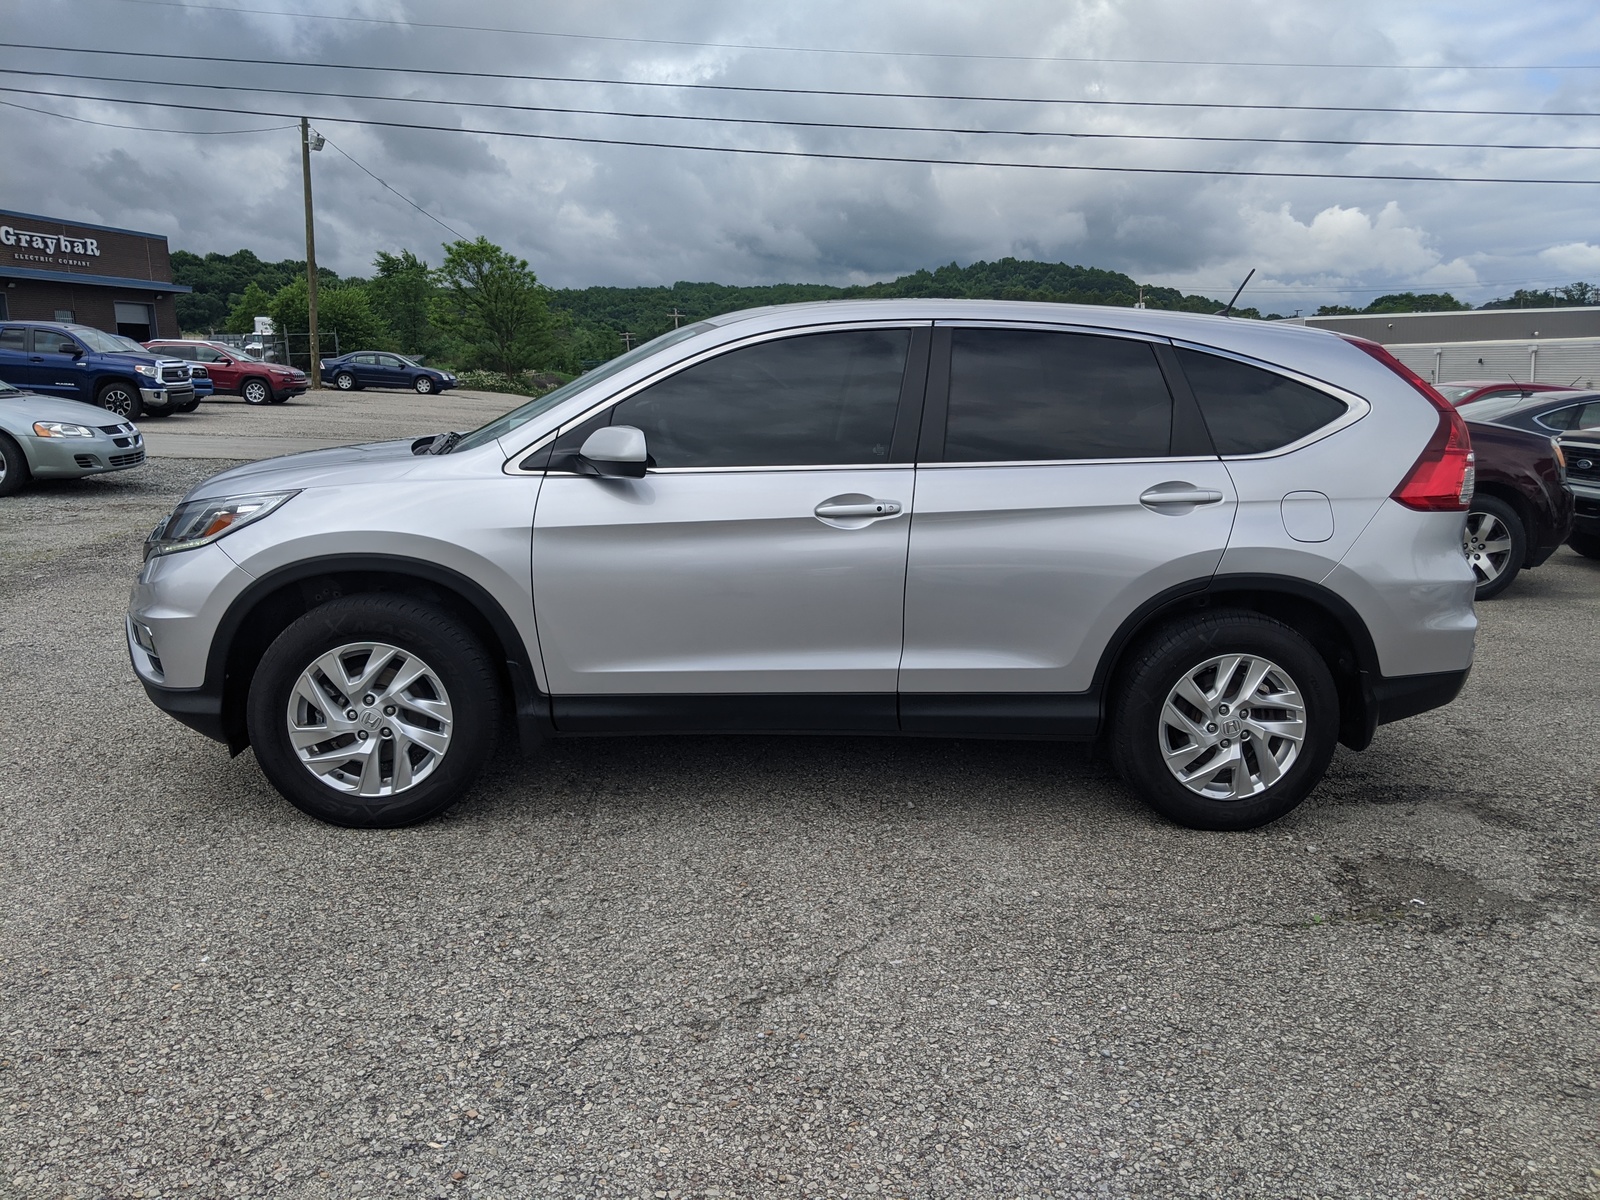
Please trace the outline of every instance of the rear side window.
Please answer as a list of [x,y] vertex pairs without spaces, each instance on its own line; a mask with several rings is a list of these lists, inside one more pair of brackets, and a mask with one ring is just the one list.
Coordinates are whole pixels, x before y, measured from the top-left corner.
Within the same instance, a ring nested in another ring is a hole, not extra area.
[[1600,401],[1591,401],[1544,414],[1538,420],[1548,428],[1559,430],[1586,429],[1600,424]]
[[637,426],[645,432],[649,452],[658,467],[849,465],[888,462],[911,331],[886,329],[811,334],[766,342],[734,350],[688,368],[618,404],[612,410],[611,424]]
[[12,326],[11,328],[0,329],[0,350],[24,352],[28,349],[27,329]]
[[1243,455],[1269,452],[1293,443],[1341,417],[1347,410],[1342,402],[1321,391],[1271,372],[1230,359],[1179,347],[1177,355],[1200,408],[1218,455]]
[[944,460],[948,462],[987,462],[1162,457],[1170,452],[1173,404],[1151,345],[1140,341],[1080,334],[1030,330],[957,328],[953,331]]

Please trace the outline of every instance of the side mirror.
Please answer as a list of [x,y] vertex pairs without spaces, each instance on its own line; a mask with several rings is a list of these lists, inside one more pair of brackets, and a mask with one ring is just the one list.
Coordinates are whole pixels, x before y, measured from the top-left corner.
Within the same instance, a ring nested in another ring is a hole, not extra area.
[[600,477],[641,478],[645,476],[648,462],[648,456],[644,432],[637,427],[622,425],[603,427],[590,434],[577,455],[579,467]]
[[57,352],[70,355],[74,358],[78,358],[83,356],[83,350],[76,343],[63,341],[59,346]]

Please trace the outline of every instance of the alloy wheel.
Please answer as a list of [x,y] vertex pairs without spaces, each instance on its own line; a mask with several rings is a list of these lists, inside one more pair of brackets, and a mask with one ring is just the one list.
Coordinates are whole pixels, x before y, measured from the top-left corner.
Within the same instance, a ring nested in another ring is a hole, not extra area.
[[1500,517],[1490,512],[1474,511],[1469,513],[1463,534],[1463,552],[1474,571],[1479,585],[1490,583],[1498,579],[1504,572],[1512,554],[1513,543],[1510,531]]
[[124,418],[132,416],[134,404],[133,395],[125,387],[115,386],[104,391],[100,398],[101,406],[107,411]]
[[439,676],[413,652],[381,642],[357,642],[340,646],[318,656],[300,675],[291,692],[286,714],[288,739],[300,761],[315,778],[339,791],[364,797],[394,796],[411,788],[433,774],[448,751],[454,730],[452,706]]
[[1171,774],[1190,791],[1212,800],[1242,800],[1264,793],[1288,771],[1299,755],[1307,734],[1306,705],[1299,688],[1285,670],[1266,658],[1239,653],[1212,657],[1186,672],[1169,692],[1160,712],[1158,735],[1161,752]]

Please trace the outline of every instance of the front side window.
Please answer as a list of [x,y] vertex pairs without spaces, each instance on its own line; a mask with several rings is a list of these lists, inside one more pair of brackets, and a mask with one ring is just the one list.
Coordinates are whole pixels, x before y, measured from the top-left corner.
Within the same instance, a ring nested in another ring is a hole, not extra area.
[[1151,345],[1141,341],[1082,334],[1032,330],[959,328],[952,333],[949,406],[943,459],[948,462],[999,462],[1162,457],[1170,452],[1173,404]]
[[46,353],[57,354],[73,354],[80,348],[74,340],[58,331],[49,329],[34,329],[33,334],[33,352],[40,354]]
[[378,355],[378,360],[379,364],[390,368],[397,368],[402,365],[400,360],[396,357],[392,355]]
[[1322,391],[1277,374],[1232,359],[1179,347],[1176,353],[1201,410],[1217,453],[1222,456],[1267,453],[1289,445],[1342,417],[1347,410],[1345,403]]
[[614,406],[610,423],[641,427],[656,466],[667,468],[887,464],[911,334],[906,328],[808,334],[744,346],[690,367]]

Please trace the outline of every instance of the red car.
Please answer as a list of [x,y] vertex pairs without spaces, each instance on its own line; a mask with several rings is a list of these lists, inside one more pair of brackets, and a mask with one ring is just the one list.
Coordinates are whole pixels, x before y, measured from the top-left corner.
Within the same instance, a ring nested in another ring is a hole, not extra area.
[[1520,396],[1526,398],[1537,393],[1591,390],[1569,385],[1523,383],[1507,380],[1466,380],[1437,384],[1436,389],[1455,406],[1493,396]]
[[180,339],[150,341],[145,346],[166,356],[199,363],[206,367],[213,381],[215,392],[241,395],[247,403],[254,405],[279,404],[307,391],[308,379],[304,372],[294,368],[256,359],[223,344],[204,340]]

